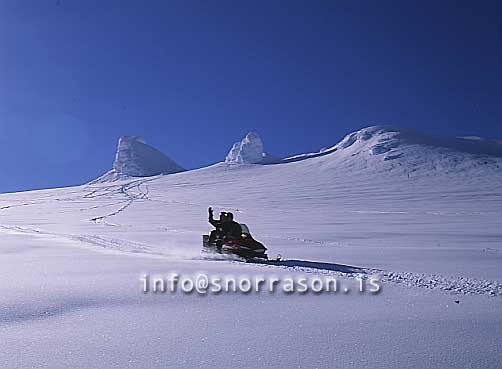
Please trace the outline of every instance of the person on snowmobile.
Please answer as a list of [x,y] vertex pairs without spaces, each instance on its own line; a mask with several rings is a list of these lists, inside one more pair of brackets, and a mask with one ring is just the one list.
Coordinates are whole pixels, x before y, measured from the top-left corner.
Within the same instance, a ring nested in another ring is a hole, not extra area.
[[213,240],[220,235],[226,240],[237,240],[241,238],[242,230],[240,224],[233,220],[233,214],[229,212],[221,212],[219,221],[214,219],[213,210],[210,206],[208,210],[209,214],[209,223],[215,227],[216,229],[212,231],[210,236],[210,240]]

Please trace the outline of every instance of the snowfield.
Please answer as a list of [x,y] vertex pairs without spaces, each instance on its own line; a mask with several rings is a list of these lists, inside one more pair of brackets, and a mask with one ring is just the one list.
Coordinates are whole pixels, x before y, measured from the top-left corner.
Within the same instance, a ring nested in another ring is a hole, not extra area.
[[[388,126],[374,126],[355,132],[330,149],[276,161],[280,164],[249,164],[235,145],[231,161],[196,170],[148,177],[131,177],[118,172],[97,182],[76,187],[0,195],[0,342],[1,368],[259,368],[502,368],[502,151],[500,142],[473,138],[438,139]],[[139,276],[145,273],[165,275],[172,272],[193,276],[199,272],[222,275],[272,276],[331,275],[348,282],[359,276],[379,275],[383,288],[379,294],[269,294],[143,294]],[[229,260],[210,260],[201,254],[201,235],[212,229],[207,222],[207,207],[234,212],[236,220],[248,224],[255,238],[267,246],[270,257],[280,254],[287,260],[279,265],[251,264]],[[246,146],[256,159],[263,150],[262,141],[260,150]]]

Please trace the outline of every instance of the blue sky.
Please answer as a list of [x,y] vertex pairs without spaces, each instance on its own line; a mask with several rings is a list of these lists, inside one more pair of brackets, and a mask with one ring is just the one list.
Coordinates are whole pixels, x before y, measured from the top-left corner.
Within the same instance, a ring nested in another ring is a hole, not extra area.
[[118,137],[125,134],[144,136],[147,141],[187,168],[201,167],[222,160],[233,143],[252,130],[259,132],[268,150],[277,156],[315,151],[334,144],[347,133],[369,125],[387,123],[445,135],[475,135],[502,138],[502,6],[496,1],[469,2],[427,1],[266,1],[250,2],[228,1],[81,1],[53,0],[19,1],[1,0],[0,5],[0,192],[78,184],[96,177],[111,167]]

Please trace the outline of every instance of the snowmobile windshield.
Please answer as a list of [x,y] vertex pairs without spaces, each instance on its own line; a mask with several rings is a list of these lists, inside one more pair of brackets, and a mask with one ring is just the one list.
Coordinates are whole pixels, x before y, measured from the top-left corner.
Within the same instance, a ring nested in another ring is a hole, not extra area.
[[250,234],[250,231],[247,225],[242,223],[240,223],[241,229],[242,229],[242,233],[245,233]]

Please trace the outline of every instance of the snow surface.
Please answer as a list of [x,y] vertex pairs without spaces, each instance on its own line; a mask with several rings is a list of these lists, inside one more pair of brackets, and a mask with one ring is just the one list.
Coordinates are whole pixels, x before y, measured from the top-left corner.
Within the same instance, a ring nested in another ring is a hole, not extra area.
[[[286,163],[271,165],[222,163],[198,170],[65,188],[0,195],[0,293],[3,299],[0,308],[0,363],[6,368],[207,368],[262,367],[285,368],[502,368],[502,170],[502,160],[495,145],[484,140],[468,140],[473,146],[462,141],[437,139],[387,126],[376,126],[353,133],[333,147],[321,153],[301,156]],[[277,276],[332,275],[349,282],[357,275],[380,275],[384,289],[377,295],[351,293],[344,295],[225,294],[204,296],[175,294],[144,295],[138,278],[142,273],[165,274],[175,271],[187,275],[203,272],[220,275]],[[205,260],[200,253],[201,234],[209,230],[206,207],[233,211],[238,220],[249,225],[254,236],[268,246],[270,256],[280,253],[289,260],[279,266],[250,264],[220,260]]]
[[91,183],[107,182],[134,177],[143,177],[161,174],[170,174],[184,171],[184,169],[168,157],[156,149],[146,144],[144,138],[137,136],[120,136],[114,163],[113,169],[103,175]]

